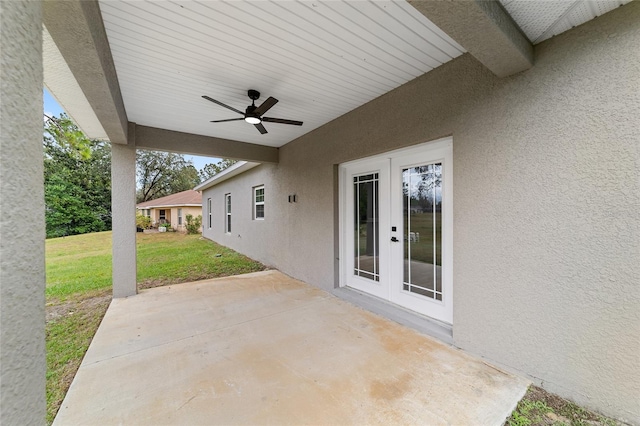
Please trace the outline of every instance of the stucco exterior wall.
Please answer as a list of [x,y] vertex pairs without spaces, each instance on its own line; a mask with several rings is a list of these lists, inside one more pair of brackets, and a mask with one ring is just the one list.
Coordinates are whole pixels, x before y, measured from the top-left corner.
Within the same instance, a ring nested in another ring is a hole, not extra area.
[[133,231],[136,227],[135,205],[136,177],[136,146],[132,143],[128,145],[112,144],[111,178],[112,182],[112,210],[113,214],[112,221],[112,267],[113,297],[118,298],[127,297],[137,294],[137,283],[136,279],[137,267],[136,235]]
[[[289,267],[288,260],[290,256],[284,235],[288,235],[286,223],[290,221],[289,208],[294,208],[286,201],[287,197],[276,178],[279,167],[275,165],[261,165],[242,174],[218,186],[203,191],[203,236],[216,241],[243,253],[258,261],[274,266],[284,271]],[[265,218],[261,220],[253,220],[253,188],[264,184],[265,190]],[[227,193],[231,194],[232,214],[232,220],[231,233],[225,233],[225,197]],[[212,215],[211,228],[208,221],[208,198],[211,198],[211,211]]]
[[43,111],[42,94],[43,87],[41,1],[0,1],[0,138],[0,425],[36,425],[45,423],[45,374],[46,370],[45,349],[45,239],[42,128]]
[[[640,3],[634,2],[536,46],[534,68],[501,80],[467,54],[280,148],[280,164],[263,165],[203,192],[203,207],[213,197],[213,230],[205,226],[204,235],[277,268],[294,277],[326,289],[334,288],[337,252],[335,240],[337,191],[335,166],[343,162],[452,135],[454,170],[454,305],[453,337],[455,345],[507,368],[526,374],[549,390],[616,417],[640,423],[640,233]],[[266,221],[251,220],[251,186],[266,184]],[[231,235],[223,235],[225,192],[233,196],[233,226]],[[287,195],[296,193],[299,202],[288,204]]]

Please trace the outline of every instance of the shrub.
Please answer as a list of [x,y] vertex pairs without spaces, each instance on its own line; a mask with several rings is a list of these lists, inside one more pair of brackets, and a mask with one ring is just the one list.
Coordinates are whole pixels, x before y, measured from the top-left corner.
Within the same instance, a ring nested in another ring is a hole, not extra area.
[[151,224],[151,218],[138,213],[136,217],[136,225],[137,227],[142,229],[146,229],[150,228]]
[[186,217],[186,224],[187,234],[198,234],[202,223],[202,216],[200,215],[195,218],[191,214],[187,214]]

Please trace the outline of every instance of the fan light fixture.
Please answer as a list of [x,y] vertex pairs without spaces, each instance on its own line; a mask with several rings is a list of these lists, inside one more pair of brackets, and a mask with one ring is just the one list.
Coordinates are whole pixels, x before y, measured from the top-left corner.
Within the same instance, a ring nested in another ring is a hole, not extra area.
[[243,119],[248,123],[253,124],[259,124],[261,123],[261,119],[257,117],[253,116],[247,116]]

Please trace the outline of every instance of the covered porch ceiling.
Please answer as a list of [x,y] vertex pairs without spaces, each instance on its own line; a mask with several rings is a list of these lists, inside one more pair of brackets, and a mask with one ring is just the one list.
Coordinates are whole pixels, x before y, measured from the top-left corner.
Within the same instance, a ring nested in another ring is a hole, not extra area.
[[[533,66],[533,45],[630,1],[619,0],[531,2],[519,0],[481,1],[238,1],[230,2],[199,0],[161,1],[67,1],[47,0],[44,9],[44,62],[46,87],[89,137],[124,143],[134,140],[137,147],[260,161],[277,161],[277,148],[467,52],[501,78]],[[302,127],[266,122],[267,134],[262,134],[245,121],[211,124],[210,120],[240,118],[238,114],[201,98],[204,94],[242,111],[250,104],[247,89],[260,90],[259,104],[271,95],[280,101],[265,115],[303,121]]]

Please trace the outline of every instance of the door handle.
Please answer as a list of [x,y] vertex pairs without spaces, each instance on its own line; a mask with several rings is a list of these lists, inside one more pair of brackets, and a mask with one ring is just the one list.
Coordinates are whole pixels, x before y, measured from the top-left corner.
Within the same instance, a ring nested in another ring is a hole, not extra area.
[[394,236],[395,237],[391,237],[391,241],[394,242],[399,242],[399,240]]

